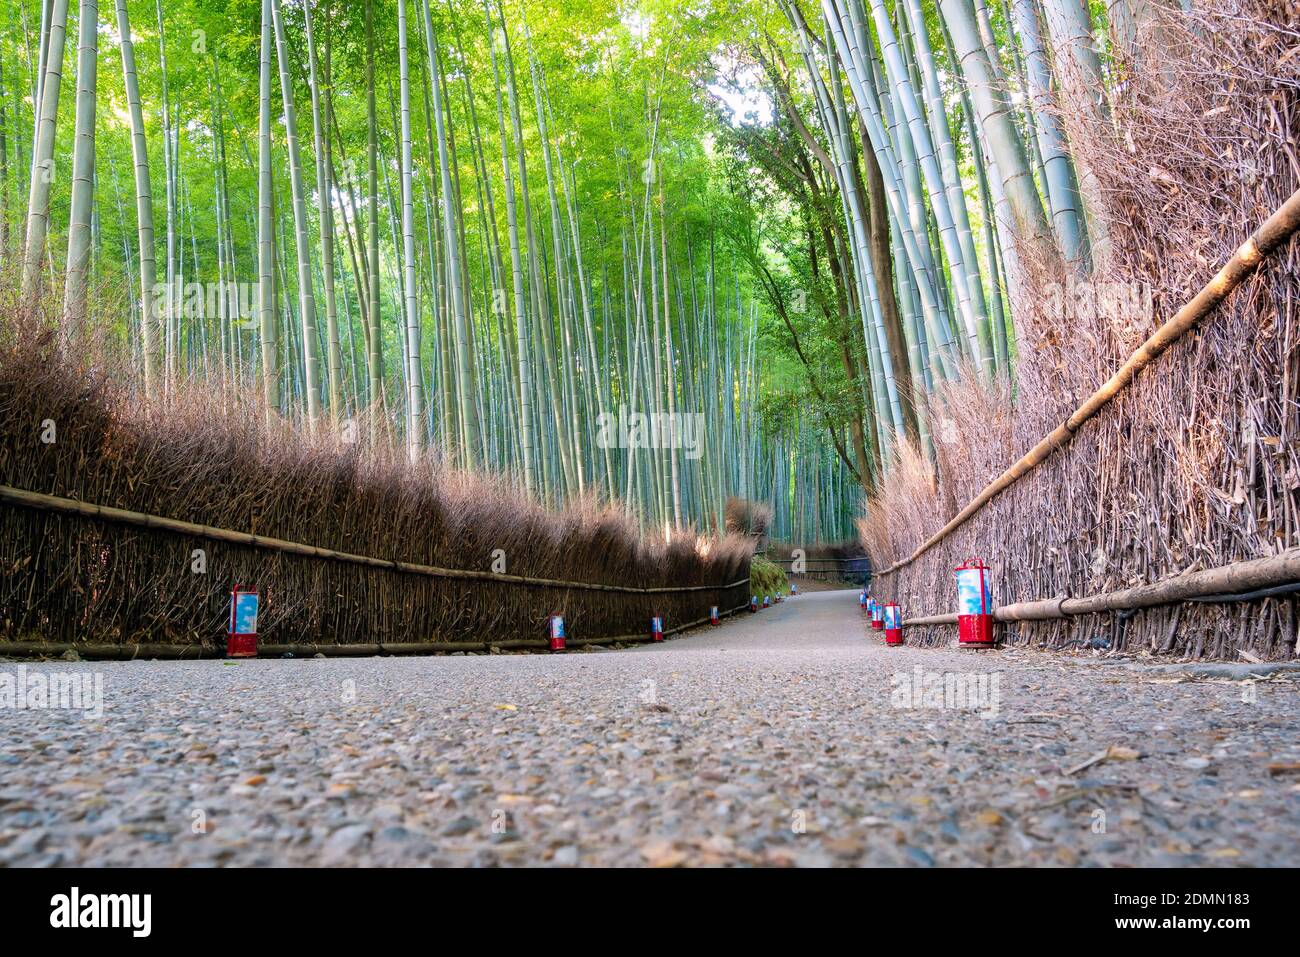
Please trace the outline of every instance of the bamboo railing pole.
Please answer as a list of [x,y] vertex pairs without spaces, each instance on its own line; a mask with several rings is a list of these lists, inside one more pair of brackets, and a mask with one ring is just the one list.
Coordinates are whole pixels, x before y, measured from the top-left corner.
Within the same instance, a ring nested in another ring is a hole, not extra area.
[[1025,475],[1070,441],[1076,431],[1132,382],[1135,376],[1208,315],[1235,289],[1258,268],[1264,258],[1274,252],[1300,228],[1300,190],[1297,190],[1245,241],[1212,279],[1169,320],[1157,329],[1129,358],[1120,368],[1061,424],[986,487],[951,520],[907,557],[874,574],[880,576],[890,574],[911,563],[962,525],[993,498]]
[[1060,603],[1062,612],[1071,616],[1099,612],[1151,607],[1208,595],[1241,593],[1300,581],[1300,549],[1291,549],[1278,555],[1185,574],[1161,581],[1089,597],[1066,599]]
[[[1094,613],[1132,610],[1176,603],[1212,595],[1242,594],[1276,586],[1300,583],[1300,548],[1293,548],[1276,555],[1183,574],[1164,580],[1123,589],[1074,598],[1060,597],[1012,604],[995,608],[995,620],[1006,622],[1060,619]],[[951,613],[904,619],[904,626],[956,625],[958,615]]]
[[956,625],[958,622],[958,616],[954,613],[948,613],[935,615],[904,619],[903,624],[906,627],[916,627],[950,625]]

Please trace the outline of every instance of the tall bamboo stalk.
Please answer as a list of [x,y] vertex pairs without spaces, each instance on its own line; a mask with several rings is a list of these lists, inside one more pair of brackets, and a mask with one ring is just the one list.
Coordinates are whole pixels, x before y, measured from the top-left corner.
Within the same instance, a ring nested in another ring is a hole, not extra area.
[[36,134],[34,139],[32,171],[29,194],[22,278],[22,296],[30,305],[37,298],[46,250],[51,186],[56,174],[53,159],[66,30],[68,0],[52,0],[47,30],[43,30],[44,50],[41,85],[39,89]]
[[94,186],[97,52],[98,24],[96,0],[80,0],[75,141],[64,304],[65,331],[83,333],[87,315],[87,275],[92,246],[91,221]]
[[422,0],[426,32],[427,53],[441,181],[444,254],[447,262],[447,280],[454,332],[455,376],[459,412],[457,454],[464,464],[471,467],[480,457],[479,423],[472,404],[476,389],[471,356],[470,321],[463,285],[463,269],[460,240],[453,203],[452,173],[443,103],[443,85],[437,40],[433,29],[427,0]]
[[[321,80],[318,69],[311,0],[305,0],[303,7],[308,53],[309,80],[312,108],[313,144],[315,153],[321,264],[326,310],[326,323],[328,400],[331,418],[336,424],[340,416],[343,372],[339,336],[334,264],[334,194],[330,176],[330,128],[323,118]],[[330,39],[329,8],[327,3],[326,11],[327,23],[324,78],[325,96],[330,96]]]
[[368,369],[371,433],[372,445],[377,441],[379,420],[384,404],[383,381],[383,363],[378,219],[378,136],[375,82],[375,44],[372,0],[365,0],[367,123],[368,191],[366,275],[369,281],[368,301],[369,305],[369,336]]
[[279,374],[274,264],[273,177],[271,143],[271,55],[273,24],[272,6],[277,0],[262,0],[262,12],[259,83],[258,266],[259,283],[258,304],[261,342],[263,399],[268,417],[278,408]]
[[416,283],[413,192],[412,187],[412,142],[406,8],[406,0],[398,0],[398,34],[401,118],[401,207],[403,242],[403,267],[404,312],[406,319],[407,405],[406,441],[408,453],[413,459],[418,457],[423,447],[424,431],[423,384],[420,358],[421,350],[421,325]]
[[307,210],[293,83],[281,9],[279,0],[272,0],[272,13],[280,75],[290,173],[300,316],[302,327],[302,359],[306,402],[309,428],[314,429],[320,417],[320,367],[314,285],[311,266],[310,227]]
[[976,110],[981,131],[986,138],[1015,221],[1017,232],[1027,243],[1051,243],[1043,205],[1034,183],[1022,140],[1009,112],[1000,71],[989,59],[979,34],[974,8],[969,0],[937,0],[945,21]]

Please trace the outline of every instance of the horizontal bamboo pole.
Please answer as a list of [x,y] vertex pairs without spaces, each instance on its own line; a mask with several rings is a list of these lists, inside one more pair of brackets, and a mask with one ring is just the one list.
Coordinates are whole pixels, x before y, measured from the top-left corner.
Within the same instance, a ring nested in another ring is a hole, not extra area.
[[488,581],[542,587],[552,587],[639,594],[726,590],[750,582],[748,577],[729,584],[715,585],[642,587],[569,581],[503,574],[485,571],[446,568],[360,555],[269,537],[234,531],[112,507],[101,506],[72,499],[0,485],[0,503],[49,511],[229,543],[309,557],[346,562],[386,570],[435,577]]
[[902,624],[906,627],[938,626],[945,625],[956,625],[958,622],[958,616],[954,613],[950,613],[914,618],[905,618]]
[[1189,573],[1162,581],[1087,597],[1063,599],[1060,611],[1071,616],[1100,612],[1143,608],[1174,603],[1200,596],[1244,592],[1300,581],[1300,549],[1291,549],[1276,556],[1236,563],[1202,571]]
[[[346,657],[449,654],[455,652],[488,652],[493,648],[508,650],[547,649],[550,643],[544,639],[512,639],[503,641],[378,643],[334,645],[324,644],[263,644],[259,646],[259,658],[277,658],[286,655],[303,658],[321,654],[327,657]],[[205,645],[146,644],[91,644],[28,642],[0,643],[0,657],[54,658],[71,651],[88,660],[185,659],[210,659],[224,656],[221,648]],[[649,642],[653,638],[647,633],[568,640],[567,646],[578,647]],[[664,630],[664,636],[677,634],[707,623],[710,619],[705,617]],[[750,607],[745,603],[719,612],[719,617],[729,617]]]
[[1256,270],[1264,258],[1280,248],[1300,227],[1300,190],[1296,190],[1241,246],[1213,278],[1169,320],[1156,330],[1107,381],[1082,403],[1065,421],[1037,443],[1031,450],[988,485],[951,520],[906,558],[875,574],[881,576],[890,574],[911,563],[962,525],[997,495],[1026,475],[1069,441],[1082,425],[1095,416],[1145,368],[1209,314],[1235,289]]
[[[1300,548],[1287,550],[1277,555],[1184,574],[1157,582],[1075,598],[1062,597],[1005,605],[994,610],[994,619],[1004,622],[1050,620],[1106,612],[1127,611],[1177,603],[1211,595],[1245,594],[1266,588],[1300,582]],[[957,625],[957,614],[951,613],[904,619],[904,626]]]
[[197,644],[191,645],[145,643],[141,644],[81,644],[62,642],[18,641],[0,644],[0,657],[36,658],[54,658],[74,650],[81,658],[91,660],[123,660],[156,658],[161,659],[195,659],[215,656],[215,650],[207,646]]

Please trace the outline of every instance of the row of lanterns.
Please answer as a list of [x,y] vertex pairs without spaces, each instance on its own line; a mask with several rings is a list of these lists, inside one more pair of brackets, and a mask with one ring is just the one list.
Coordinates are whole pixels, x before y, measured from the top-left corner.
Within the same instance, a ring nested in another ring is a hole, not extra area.
[[[226,653],[229,658],[257,657],[257,622],[260,600],[258,590],[237,585],[231,592]],[[563,651],[566,647],[566,628],[563,616],[556,614],[548,618],[548,646],[550,651]],[[658,642],[664,641],[664,618],[660,614],[650,618],[651,641]],[[719,606],[710,606],[709,623],[715,626],[720,624]],[[783,601],[778,593],[774,600],[772,595],[763,595],[762,607],[767,608],[774,602]],[[750,612],[758,612],[760,598],[755,594],[751,599]],[[793,582],[790,586],[791,597],[798,595],[797,586]]]
[[[564,651],[566,647],[566,635],[564,618],[560,615],[552,615],[549,619],[549,651]],[[660,615],[655,615],[650,618],[650,637],[653,642],[663,642],[665,633],[664,618]],[[721,624],[719,606],[710,606],[709,619],[710,624],[716,626]],[[751,599],[751,610],[757,610],[754,606],[757,601],[757,595]]]
[[881,603],[865,590],[860,591],[859,604],[863,612],[868,615],[873,631],[884,631],[886,644],[891,645],[899,645],[903,644],[902,631],[902,619],[900,607],[895,602]]
[[[231,595],[227,633],[227,658],[249,658],[257,656],[257,624],[260,596],[255,589],[236,586]],[[551,615],[548,620],[548,646],[550,651],[563,651],[566,647],[566,625],[562,615]],[[653,642],[664,641],[664,618],[660,614],[650,618],[650,634]],[[719,606],[711,606],[709,617],[710,625],[720,625]]]
[[[560,615],[553,615],[548,618],[549,639],[548,646],[550,651],[555,652],[566,650],[566,641],[567,637],[564,617]],[[664,639],[664,616],[656,615],[650,618],[649,632],[652,641],[661,643]],[[711,606],[709,618],[711,626],[720,624],[720,620],[717,606]]]
[[[565,651],[567,638],[565,620],[562,615],[551,615],[548,620],[549,638],[548,647],[551,652]],[[650,638],[654,642],[663,642],[665,632],[663,616],[655,615],[650,618],[649,627]],[[720,624],[720,620],[717,606],[711,606],[709,618],[711,626]]]
[[[549,650],[554,651],[565,651],[564,618],[554,614],[550,619],[550,635]],[[758,595],[752,595],[749,607],[751,613],[757,613],[760,607],[767,608],[782,601],[782,597],[779,593],[775,596],[769,595],[762,596],[761,603]],[[650,632],[652,641],[659,642],[664,641],[664,617],[655,615],[651,617]],[[720,615],[718,606],[711,606],[709,616],[710,625],[716,626],[720,624]],[[790,596],[795,597],[798,593],[797,584],[790,583]]]
[[[751,613],[756,613],[762,608],[767,608],[784,600],[779,593],[775,595],[765,595],[761,598],[757,595],[752,595],[749,609]],[[796,584],[790,583],[790,597],[796,597],[798,593]]]
[[[565,626],[563,616],[552,615],[549,620],[550,635],[549,651],[564,651],[566,646]],[[757,613],[760,607],[767,608],[782,601],[782,597],[779,593],[775,595],[762,595],[761,604],[759,595],[752,595],[749,607],[751,613]],[[651,617],[650,626],[651,640],[655,642],[664,641],[664,618],[657,615]],[[720,615],[718,606],[711,606],[709,616],[710,625],[716,626],[720,624]],[[797,584],[790,583],[790,596],[794,597],[798,595]]]
[[[994,619],[988,566],[980,558],[973,558],[955,568],[958,599],[959,645],[971,647],[990,647],[994,645],[993,625]],[[873,631],[883,631],[887,645],[903,645],[901,607],[893,602],[881,603],[864,588],[859,595],[860,610],[869,617]]]

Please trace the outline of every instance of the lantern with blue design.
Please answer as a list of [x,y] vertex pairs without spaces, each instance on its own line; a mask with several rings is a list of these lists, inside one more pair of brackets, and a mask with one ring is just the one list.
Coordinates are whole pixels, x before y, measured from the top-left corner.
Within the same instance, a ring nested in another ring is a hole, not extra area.
[[664,640],[664,635],[663,620],[662,616],[653,616],[651,619],[651,635],[652,641],[661,642]]
[[751,595],[750,612],[756,614],[759,608],[759,604],[757,595]]
[[711,606],[710,611],[710,624],[715,626],[720,624],[720,619],[718,606]]
[[903,644],[902,629],[902,619],[900,606],[893,602],[884,605],[884,628],[886,645],[899,645]]
[[980,558],[972,558],[956,568],[958,607],[959,645],[974,647],[987,647],[994,645],[993,624],[993,607],[990,585],[989,568]]
[[793,580],[790,584],[790,594],[792,598],[798,594],[797,585]]
[[865,614],[869,609],[869,598],[865,589],[860,592],[859,599],[859,603],[860,611]]
[[549,619],[549,650],[554,652],[566,650],[566,634],[564,618],[559,615],[552,615]]
[[257,657],[257,622],[259,607],[259,595],[256,590],[237,585],[232,591],[228,628],[227,657],[235,658],[246,657]]
[[870,604],[871,622],[872,629],[878,631],[883,629],[884,625],[884,605],[873,597]]

